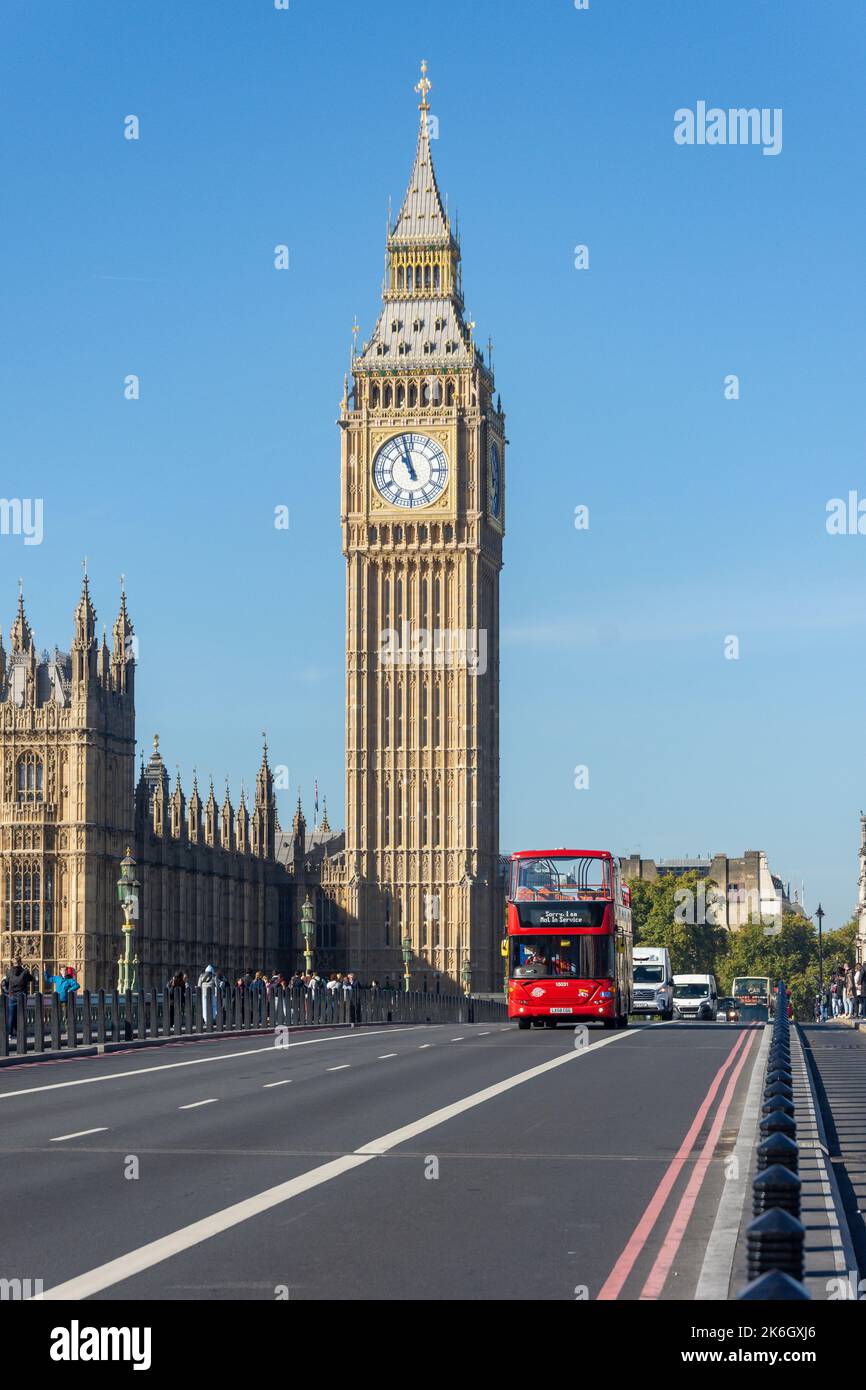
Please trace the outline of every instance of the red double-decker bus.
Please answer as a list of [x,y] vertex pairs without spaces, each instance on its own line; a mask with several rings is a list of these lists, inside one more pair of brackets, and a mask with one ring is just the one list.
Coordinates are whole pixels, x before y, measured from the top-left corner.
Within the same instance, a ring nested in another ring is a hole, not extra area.
[[632,926],[629,888],[623,884],[619,860],[608,851],[558,849],[546,851],[519,851],[512,854],[507,914],[507,985],[509,1018],[517,1019],[520,1028],[599,1019],[606,1028],[626,1027],[632,1004]]

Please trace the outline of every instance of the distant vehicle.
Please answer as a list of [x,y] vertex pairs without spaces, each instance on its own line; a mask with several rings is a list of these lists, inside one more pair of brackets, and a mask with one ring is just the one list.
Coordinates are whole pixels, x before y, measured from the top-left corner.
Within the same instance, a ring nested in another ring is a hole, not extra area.
[[607,1028],[626,1027],[632,1004],[632,933],[630,892],[622,879],[619,859],[609,852],[560,849],[545,851],[518,851],[512,855],[507,911],[507,935],[502,947],[507,956],[508,1015],[522,1029],[597,1019]]
[[717,1002],[717,1017],[724,1017],[727,1022],[740,1022],[740,1008],[738,1000],[732,996],[725,997],[720,997]]
[[673,1017],[673,977],[669,953],[666,948],[640,945],[634,947],[632,976],[633,988],[633,1013],[660,1014],[663,1020],[670,1021]]
[[702,1021],[715,1021],[717,1014],[718,999],[715,978],[709,974],[674,975],[673,983],[675,1015],[683,1019],[692,1019]]
[[732,984],[732,994],[739,1003],[741,1021],[767,1021],[774,1016],[775,993],[770,977],[734,977]]

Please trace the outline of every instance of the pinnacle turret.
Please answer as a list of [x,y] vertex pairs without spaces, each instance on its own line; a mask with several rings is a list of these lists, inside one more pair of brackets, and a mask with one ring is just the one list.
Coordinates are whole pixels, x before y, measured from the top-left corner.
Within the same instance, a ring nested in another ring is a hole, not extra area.
[[23,594],[23,586],[19,585],[18,606],[16,615],[10,630],[11,652],[16,653],[23,653],[27,651],[33,642],[33,635],[25,613]]

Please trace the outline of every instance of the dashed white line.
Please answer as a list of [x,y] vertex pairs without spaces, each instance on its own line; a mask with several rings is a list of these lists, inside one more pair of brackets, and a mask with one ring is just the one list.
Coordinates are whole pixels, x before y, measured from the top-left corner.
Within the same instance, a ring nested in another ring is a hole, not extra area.
[[461,1036],[457,1036],[459,1037],[452,1038],[451,1041],[454,1042],[463,1041],[465,1037]]
[[351,1064],[342,1064],[338,1066],[332,1067],[325,1069],[329,1072],[333,1072],[349,1068]]
[[[266,1047],[248,1048],[236,1052],[161,1064],[122,1071],[0,1092],[0,1102],[34,1094],[40,1094],[62,1089],[115,1080],[124,1080],[136,1076],[151,1075],[161,1071],[209,1064],[216,1061],[241,1059],[274,1052],[274,1043],[269,1043]],[[291,1042],[290,1046],[294,1048],[346,1040],[356,1040],[386,1033],[393,1034],[418,1027],[418,1025],[409,1025],[402,1027],[391,1025],[379,1029],[343,1034],[331,1034]],[[200,1040],[204,1041],[206,1035],[202,1035]],[[91,1057],[82,1060],[96,1060]]]
[[479,1032],[477,1036],[481,1037],[486,1036],[488,1036],[491,1030],[486,1030],[482,1032]]
[[378,1060],[384,1060],[395,1057],[399,1054],[393,1053],[388,1054],[383,1054],[379,1056]]
[[180,1110],[185,1110],[195,1108],[213,1103],[217,1103],[217,1098],[209,1098],[177,1107]]
[[49,1142],[62,1142],[68,1140],[93,1134],[99,1132],[105,1132],[108,1127],[97,1127],[52,1138]]
[[263,1083],[263,1089],[267,1089],[288,1084],[291,1084],[291,1078],[270,1083]]
[[34,1301],[82,1300],[144,1271],[291,1199],[339,1177],[390,1151],[394,1147],[522,1084],[562,1066],[583,1061],[605,1047],[623,1042],[630,1036],[623,1030],[602,1038],[585,1048],[571,1050],[477,1092],[370,1142],[353,1153],[328,1162],[283,1183],[259,1193],[79,1275],[34,1296]]
[[434,1045],[427,1043],[429,1044],[423,1044],[419,1046],[419,1050],[423,1050],[426,1048],[432,1047]]

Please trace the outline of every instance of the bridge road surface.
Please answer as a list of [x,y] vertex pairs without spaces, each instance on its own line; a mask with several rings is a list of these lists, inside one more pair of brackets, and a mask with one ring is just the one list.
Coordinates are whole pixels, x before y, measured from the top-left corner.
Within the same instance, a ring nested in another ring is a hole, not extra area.
[[0,1277],[42,1279],[46,1297],[109,1299],[456,1299],[693,1298],[756,1054],[761,1030],[718,1024],[641,1024],[620,1032],[589,1029],[589,1046],[575,1049],[573,1029],[518,1031],[514,1024],[488,1023],[296,1033],[289,1048],[275,1047],[269,1036],[202,1041],[0,1070],[0,1202],[7,1215],[0,1254]]

